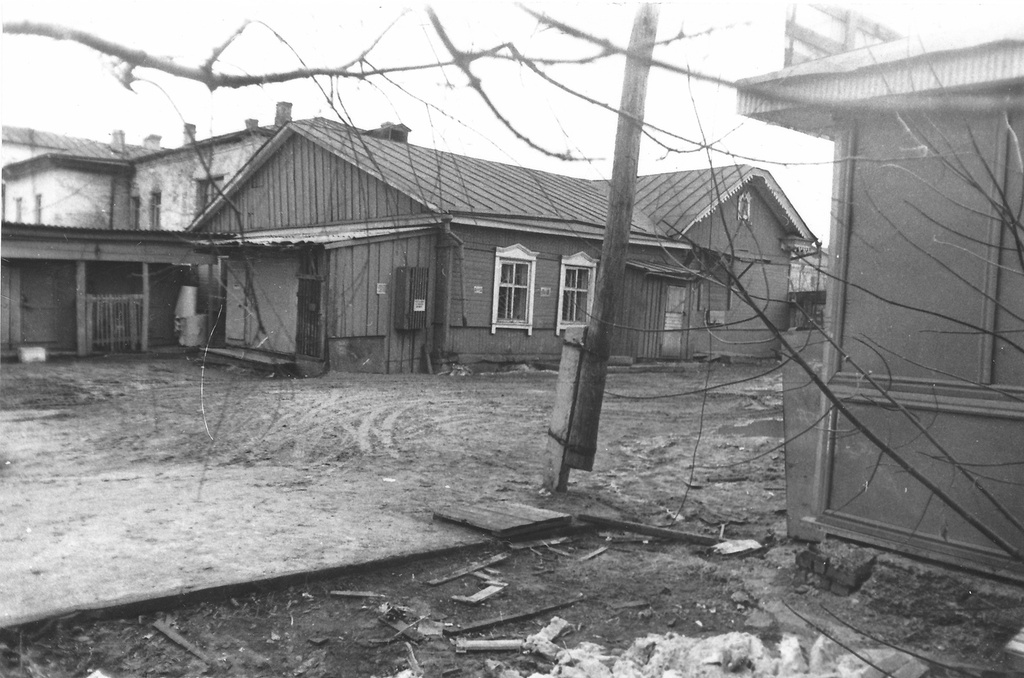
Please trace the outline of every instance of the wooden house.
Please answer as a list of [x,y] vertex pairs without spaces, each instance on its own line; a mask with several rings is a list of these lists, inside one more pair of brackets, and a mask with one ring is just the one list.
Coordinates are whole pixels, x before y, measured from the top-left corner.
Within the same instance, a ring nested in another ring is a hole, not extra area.
[[[564,328],[586,324],[601,246],[607,203],[604,184],[409,145],[407,127],[392,124],[366,133],[327,120],[315,119],[290,123],[253,157],[193,226],[223,258],[225,345],[238,351],[263,351],[342,369],[390,373],[422,370],[430,360],[489,365],[558,360]],[[645,195],[656,217],[636,209],[613,353],[629,360],[682,359],[693,354],[698,341],[686,335],[707,317],[722,325],[731,321],[719,284],[706,289],[703,259],[689,238],[702,238],[719,206],[743,202],[747,211],[738,221],[751,224],[750,213],[771,235],[747,238],[725,254],[734,268],[787,259],[782,247],[787,238],[810,236],[766,173],[743,168],[699,180],[697,172],[646,178],[652,183],[692,179],[702,193],[689,204],[651,189]],[[787,271],[771,274],[772,292],[784,303]],[[755,355],[772,355],[775,346],[751,341]]]
[[805,481],[789,487],[790,511],[804,518],[791,524],[792,533],[813,538],[834,534],[1024,579],[1024,286],[1022,141],[1024,137],[1024,31],[1001,27],[990,35],[904,40],[806,63],[740,83],[739,112],[758,119],[836,140],[831,244],[833,285],[827,307],[833,345],[826,346],[822,376],[837,400],[818,397],[807,421],[820,421],[808,456],[795,461],[794,473]]

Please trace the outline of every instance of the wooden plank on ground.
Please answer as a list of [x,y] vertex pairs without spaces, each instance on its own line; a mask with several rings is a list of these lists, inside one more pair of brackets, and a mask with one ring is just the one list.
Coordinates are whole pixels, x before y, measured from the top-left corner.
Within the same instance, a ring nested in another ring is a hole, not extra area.
[[460,654],[472,651],[521,651],[523,646],[524,641],[516,639],[483,639],[475,640],[459,639],[456,643],[455,651]]
[[605,546],[602,546],[587,554],[583,556],[578,560],[582,561],[586,561],[594,558],[598,556],[607,551],[609,547]]
[[471,572],[468,576],[476,577],[488,585],[506,586],[507,582],[495,579],[493,575],[489,574],[484,571]]
[[445,633],[449,635],[458,635],[477,632],[503,624],[524,620],[572,605],[583,600],[585,596],[581,594],[576,597],[546,606],[512,614],[495,617],[470,624],[460,628],[445,628]]
[[578,516],[580,520],[599,525],[672,540],[696,545],[709,546],[717,544],[719,540],[714,537],[675,530],[638,523],[582,514]]
[[520,542],[509,544],[509,548],[513,550],[521,550],[563,544],[572,540],[572,537],[566,536],[547,539],[540,539],[524,542]]
[[384,594],[366,591],[336,590],[329,591],[329,595],[337,597],[350,598],[361,598],[384,597]]
[[450,598],[454,601],[461,602],[469,604],[476,605],[501,592],[505,587],[505,585],[491,585],[470,596],[454,595]]
[[204,662],[211,665],[215,663],[214,659],[208,655],[173,629],[169,624],[161,620],[154,621],[152,626],[158,630],[171,640]]
[[459,578],[481,569],[501,562],[509,558],[509,554],[498,554],[486,560],[461,568],[450,573],[426,582],[429,586],[436,586]]
[[436,509],[433,514],[435,518],[480,529],[490,533],[499,538],[522,536],[548,529],[570,525],[571,515],[518,504],[495,504],[486,506],[467,506],[463,505]]

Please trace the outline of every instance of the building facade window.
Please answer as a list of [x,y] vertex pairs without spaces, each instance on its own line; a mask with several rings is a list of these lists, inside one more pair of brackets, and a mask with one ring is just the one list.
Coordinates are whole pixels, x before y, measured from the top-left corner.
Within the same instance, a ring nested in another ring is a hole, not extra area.
[[195,208],[196,214],[200,213],[219,196],[224,183],[224,176],[217,176],[213,177],[207,177],[196,180],[196,204]]
[[35,194],[34,211],[34,220],[36,224],[43,224],[42,211],[42,207],[43,203],[41,194]]
[[533,308],[537,253],[517,244],[503,248],[496,248],[492,307],[491,333],[495,333],[498,328],[526,329],[528,334],[532,334]]
[[140,196],[131,196],[130,201],[130,228],[138,231],[141,227],[141,208],[142,201]]
[[568,327],[583,326],[588,323],[593,303],[593,290],[597,261],[585,253],[582,252],[562,258],[560,273],[560,287],[558,300],[558,316],[556,324],[556,333],[560,333]]
[[14,221],[17,223],[22,223],[23,211],[23,201],[21,197],[18,197],[14,199],[15,215]]
[[162,197],[160,191],[153,191],[150,195],[149,218],[150,225],[150,230],[160,230],[161,205]]

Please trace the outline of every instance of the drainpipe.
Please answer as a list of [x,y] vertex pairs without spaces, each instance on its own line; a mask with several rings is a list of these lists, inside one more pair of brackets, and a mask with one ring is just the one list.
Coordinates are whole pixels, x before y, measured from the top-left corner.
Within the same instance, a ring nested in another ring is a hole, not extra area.
[[[450,350],[451,334],[451,282],[453,261],[452,248],[452,243],[454,236],[451,230],[452,217],[446,214],[442,217],[441,230],[441,242],[438,248],[438,256],[439,268],[437,278],[439,303],[440,307],[435,316],[435,347],[434,352],[438,360],[444,360]],[[438,330],[436,319],[440,315],[441,326]]]
[[111,176],[110,193],[108,220],[108,228],[113,231],[115,227],[114,217],[115,201],[117,182],[116,173]]

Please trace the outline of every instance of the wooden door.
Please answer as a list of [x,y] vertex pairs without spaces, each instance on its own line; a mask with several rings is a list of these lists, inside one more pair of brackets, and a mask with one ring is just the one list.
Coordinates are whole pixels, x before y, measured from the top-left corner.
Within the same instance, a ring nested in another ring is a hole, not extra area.
[[76,266],[74,262],[63,262],[43,261],[21,267],[21,340],[24,345],[42,346],[56,350],[76,350],[77,340],[76,281]]
[[225,279],[225,343],[231,345],[245,345],[246,335],[246,318],[248,314],[248,306],[246,299],[247,275],[244,262],[225,260],[223,262]]
[[0,312],[0,332],[2,332],[2,348],[7,351],[18,347],[21,343],[20,302],[21,296],[20,271],[17,267],[5,266],[0,269],[2,277],[2,312]]
[[296,335],[296,354],[316,358],[323,358],[322,307],[322,280],[315,276],[298,276],[298,321]]
[[670,285],[666,288],[667,300],[665,308],[661,350],[661,358],[666,359],[685,359],[686,338],[688,327],[687,305],[688,301],[687,286]]

